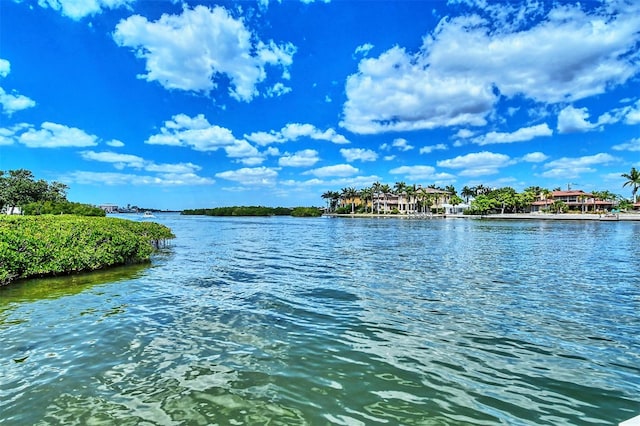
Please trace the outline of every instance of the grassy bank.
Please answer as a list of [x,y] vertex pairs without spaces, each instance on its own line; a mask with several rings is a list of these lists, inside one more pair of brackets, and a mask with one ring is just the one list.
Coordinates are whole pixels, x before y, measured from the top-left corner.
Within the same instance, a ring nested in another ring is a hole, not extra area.
[[123,219],[100,217],[86,217],[66,215],[48,216],[0,216],[0,285],[5,285],[17,279],[32,277],[59,275],[101,269],[110,266],[148,261],[152,252],[161,242],[174,237],[170,229],[162,225],[151,222],[135,222]]

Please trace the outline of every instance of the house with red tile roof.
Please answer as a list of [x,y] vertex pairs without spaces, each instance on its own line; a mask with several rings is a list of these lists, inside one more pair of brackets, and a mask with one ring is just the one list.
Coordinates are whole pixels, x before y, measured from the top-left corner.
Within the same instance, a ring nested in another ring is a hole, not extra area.
[[539,199],[533,202],[531,206],[533,212],[538,212],[547,210],[554,202],[561,201],[571,210],[578,210],[584,212],[593,212],[611,210],[614,206],[614,202],[610,200],[600,200],[591,193],[587,193],[581,190],[559,190],[551,192],[550,196],[546,197],[542,193]]

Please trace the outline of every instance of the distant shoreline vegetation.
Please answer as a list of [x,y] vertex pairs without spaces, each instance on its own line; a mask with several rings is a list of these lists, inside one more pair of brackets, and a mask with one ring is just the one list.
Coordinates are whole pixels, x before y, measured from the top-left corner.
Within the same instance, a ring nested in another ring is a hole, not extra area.
[[218,216],[248,216],[246,217],[257,216],[265,217],[272,216],[314,217],[322,216],[322,210],[316,207],[298,207],[294,208],[255,206],[232,206],[230,207],[204,208],[196,209],[188,209],[181,212],[182,215],[195,215]]

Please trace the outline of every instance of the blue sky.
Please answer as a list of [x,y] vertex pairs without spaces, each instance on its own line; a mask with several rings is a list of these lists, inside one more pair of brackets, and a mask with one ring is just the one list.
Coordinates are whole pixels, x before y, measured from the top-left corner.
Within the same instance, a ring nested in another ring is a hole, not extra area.
[[0,170],[28,168],[39,178],[67,183],[70,200],[94,204],[109,203],[171,209],[258,204],[272,206],[325,205],[320,194],[350,186],[362,188],[375,182],[467,186],[513,187],[519,191],[531,185],[610,191],[630,197],[621,174],[640,166],[640,3],[634,1],[547,2],[543,1],[499,2],[480,0],[433,1],[300,1],[184,2],[133,0],[1,0],[0,13]]

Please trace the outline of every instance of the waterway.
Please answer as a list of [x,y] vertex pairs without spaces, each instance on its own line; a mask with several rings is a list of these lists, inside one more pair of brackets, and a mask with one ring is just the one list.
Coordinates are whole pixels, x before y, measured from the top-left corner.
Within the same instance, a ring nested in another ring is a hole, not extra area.
[[497,221],[453,219],[422,220],[313,218],[214,218],[166,215],[154,219],[171,227],[177,237],[148,264],[71,277],[28,281],[0,289],[0,423],[4,425],[375,425],[589,425],[614,424],[640,414],[640,222]]

